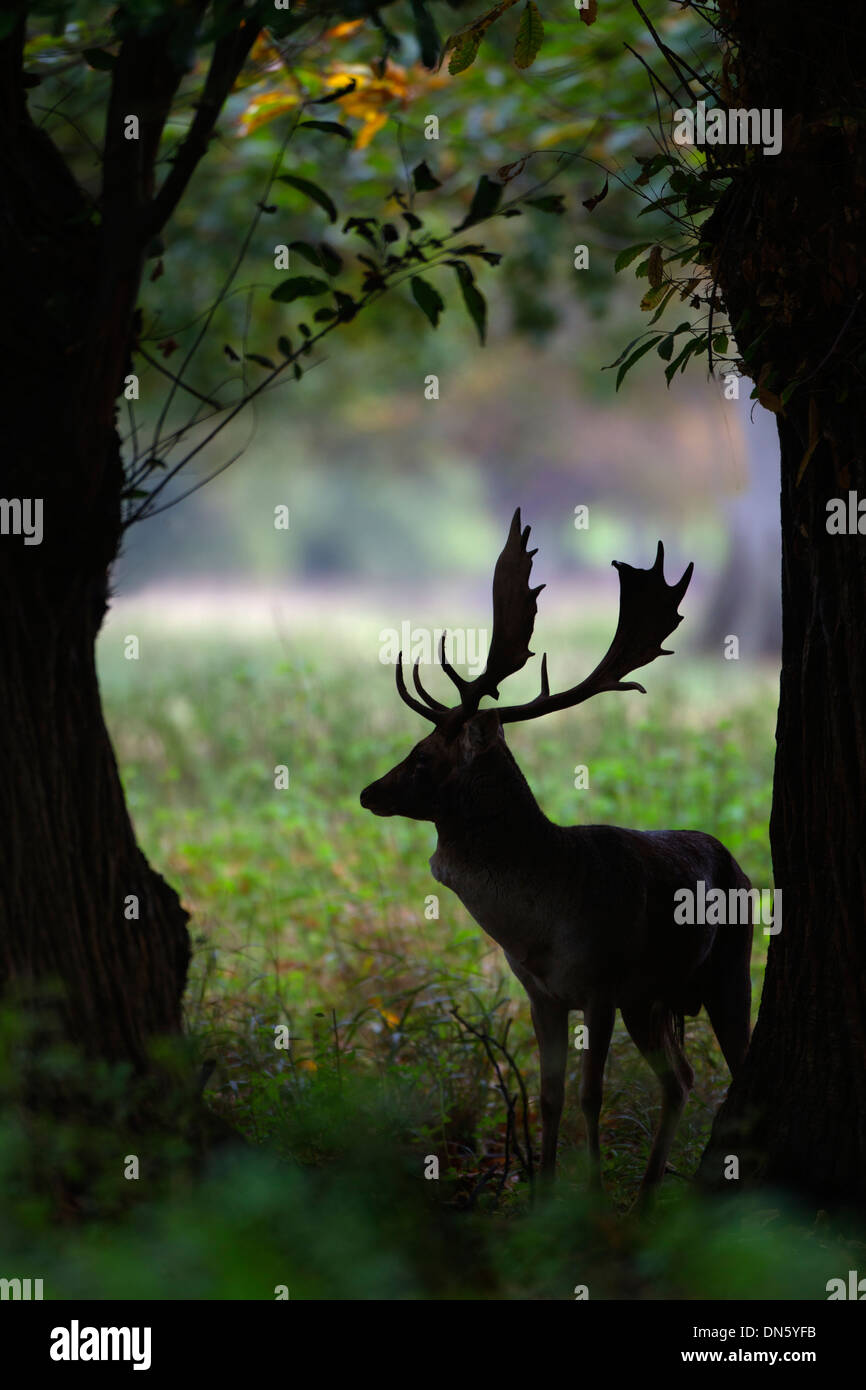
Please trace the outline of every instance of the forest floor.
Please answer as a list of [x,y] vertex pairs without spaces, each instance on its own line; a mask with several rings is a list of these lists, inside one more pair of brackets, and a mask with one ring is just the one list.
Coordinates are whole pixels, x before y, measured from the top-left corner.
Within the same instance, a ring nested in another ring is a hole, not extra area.
[[[729,1077],[705,1015],[687,1021],[686,1045],[697,1079],[673,1149],[655,1220],[644,1226],[629,1215],[658,1115],[658,1084],[618,1021],[609,1058],[601,1130],[605,1199],[592,1202],[584,1192],[584,1131],[577,1100],[580,1052],[570,1053],[557,1196],[533,1203],[526,1170],[527,1133],[539,1145],[538,1068],[527,1000],[500,952],[428,870],[436,836],[431,825],[374,817],[359,807],[359,791],[406,754],[425,727],[396,697],[392,668],[377,659],[383,611],[348,612],[330,629],[316,610],[286,609],[273,596],[228,610],[203,600],[167,622],[163,605],[116,606],[100,641],[100,670],[108,718],[140,844],[190,910],[194,953],[186,1000],[188,1034],[208,1075],[206,1101],[251,1141],[247,1152],[220,1159],[202,1187],[146,1191],[116,1223],[54,1251],[38,1236],[40,1255],[68,1296],[95,1296],[108,1278],[122,1297],[272,1297],[276,1285],[290,1286],[292,1298],[570,1298],[580,1284],[595,1298],[819,1297],[846,1253],[815,1228],[815,1214],[794,1211],[770,1194],[700,1205],[690,1183]],[[777,671],[723,659],[681,658],[644,671],[648,695],[619,695],[509,731],[510,745],[545,812],[555,821],[706,830],[725,842],[757,887],[772,885],[768,839]],[[594,612],[545,624],[553,681],[570,685],[592,667],[606,643],[608,618]],[[753,959],[755,1013],[769,938],[757,927]],[[168,1265],[183,1270],[184,1294],[158,1291]],[[514,678],[515,699],[534,693],[536,671]],[[139,637],[139,658],[125,659],[129,634]],[[589,787],[574,789],[578,764],[588,768]],[[440,671],[428,681],[442,695]]]

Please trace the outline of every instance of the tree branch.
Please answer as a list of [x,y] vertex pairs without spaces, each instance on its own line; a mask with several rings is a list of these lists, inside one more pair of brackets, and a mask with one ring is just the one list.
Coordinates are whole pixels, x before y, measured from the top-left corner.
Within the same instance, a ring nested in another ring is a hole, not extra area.
[[197,105],[195,117],[175,156],[171,168],[151,205],[148,230],[152,236],[162,229],[178,204],[198,164],[204,155],[219,116],[251,49],[260,28],[239,2],[236,6],[240,23],[238,27],[222,37],[216,42],[201,98]]

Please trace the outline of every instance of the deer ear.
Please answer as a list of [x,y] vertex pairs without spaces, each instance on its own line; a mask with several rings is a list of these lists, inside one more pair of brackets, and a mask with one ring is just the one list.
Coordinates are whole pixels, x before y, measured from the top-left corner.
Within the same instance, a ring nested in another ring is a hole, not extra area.
[[465,751],[474,756],[493,744],[498,739],[505,739],[498,711],[489,709],[478,713],[464,725],[461,738]]

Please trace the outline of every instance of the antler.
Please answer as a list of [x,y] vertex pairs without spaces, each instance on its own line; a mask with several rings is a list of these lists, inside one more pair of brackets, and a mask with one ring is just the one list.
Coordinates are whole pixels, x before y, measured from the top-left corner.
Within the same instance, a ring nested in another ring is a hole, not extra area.
[[498,686],[504,679],[520,670],[533,654],[529,649],[537,608],[537,597],[545,585],[530,588],[528,582],[535,550],[526,550],[531,527],[522,528],[520,507],[514,513],[506,542],[495,566],[493,582],[493,633],[485,669],[481,675],[470,681],[460,676],[445,659],[445,634],[440,644],[440,658],[443,669],[461,693],[461,711],[469,718],[477,711],[481,699],[486,695],[499,699]]
[[[519,507],[513,517],[506,542],[495,566],[493,582],[493,633],[484,673],[470,681],[458,674],[447,660],[445,646],[447,633],[443,633],[440,644],[440,664],[460,693],[460,715],[467,719],[476,712],[484,695],[499,698],[498,685],[508,676],[519,670],[533,654],[528,645],[532,634],[537,607],[537,597],[545,585],[530,589],[528,582],[535,550],[526,550],[531,527],[522,528]],[[409,707],[439,727],[453,711],[429,695],[421,683],[418,662],[413,669],[413,682],[421,703],[409,694],[402,673],[402,651],[397,658],[396,681],[399,694]]]
[[613,640],[607,652],[593,672],[581,683],[559,694],[550,695],[546,655],[543,659],[541,692],[535,699],[525,704],[502,708],[499,712],[502,723],[518,722],[574,706],[604,691],[646,690],[637,682],[623,682],[622,677],[661,656],[672,653],[662,648],[660,643],[672,633],[683,619],[677,610],[691,579],[694,563],[689,564],[678,582],[669,586],[664,579],[664,546],[659,540],[655,563],[651,569],[640,569],[623,562],[613,561],[620,575],[620,602],[619,619]]
[[425,703],[421,703],[408,693],[404,678],[402,663],[402,651],[400,651],[395,671],[397,690],[405,704],[438,727],[443,721],[445,715],[449,712],[445,706],[428,695],[421,683],[419,675],[419,661],[413,666],[413,681],[418,692],[421,696]]

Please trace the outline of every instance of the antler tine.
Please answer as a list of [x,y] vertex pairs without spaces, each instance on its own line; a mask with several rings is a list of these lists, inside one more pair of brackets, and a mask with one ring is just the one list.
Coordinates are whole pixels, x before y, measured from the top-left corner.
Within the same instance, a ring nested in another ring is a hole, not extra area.
[[[544,653],[542,658],[541,677],[541,689],[539,694],[531,701],[524,706],[518,707],[530,710],[539,705],[549,697],[550,692],[547,662],[547,653]],[[501,720],[503,713],[509,713],[507,708],[504,710],[499,710]],[[526,718],[532,717],[529,713]]]
[[437,726],[440,722],[440,718],[436,709],[422,704],[409,694],[403,674],[402,659],[402,650],[398,655],[398,661],[395,669],[396,683],[401,699],[413,710]]
[[677,583],[668,585],[664,578],[664,546],[659,540],[655,562],[650,569],[639,569],[624,562],[614,561],[620,580],[620,604],[618,624],[610,648],[590,676],[569,690],[550,696],[545,661],[542,666],[542,690],[539,696],[526,704],[504,708],[499,711],[502,723],[533,719],[547,713],[575,706],[601,692],[636,690],[646,694],[644,687],[636,681],[626,682],[622,679],[626,674],[671,652],[660,645],[679,625],[683,617],[676,611],[690,583],[694,566],[690,563]]
[[418,693],[424,702],[432,709],[441,712],[447,712],[448,707],[427,693],[421,682],[419,672],[419,668],[420,662],[416,662],[413,667],[413,682]]
[[461,694],[461,702],[465,704],[467,695],[474,682],[467,681],[451,666],[446,657],[446,645],[447,629],[441,634],[439,651],[440,661],[443,671],[451,680]]

